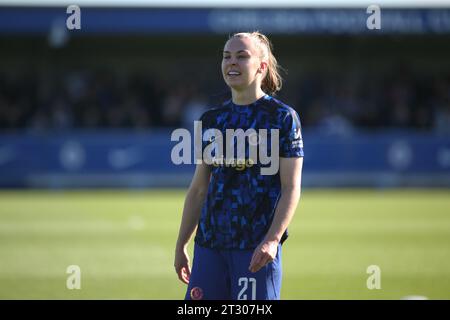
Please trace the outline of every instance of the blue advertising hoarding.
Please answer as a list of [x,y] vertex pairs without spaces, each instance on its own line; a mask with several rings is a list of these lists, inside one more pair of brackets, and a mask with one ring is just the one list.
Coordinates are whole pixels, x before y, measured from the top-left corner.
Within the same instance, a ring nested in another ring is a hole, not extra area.
[[[259,30],[266,33],[277,34],[421,34],[429,33],[434,34],[450,34],[450,8],[417,8],[411,9],[381,8],[381,29],[367,29],[367,20],[372,13],[367,13],[366,8],[341,8],[337,9],[327,8],[245,8],[241,9],[225,8],[109,8],[81,7],[81,30],[70,30],[77,35],[92,34],[156,34],[183,33],[224,34],[240,30]],[[66,21],[70,15],[66,11],[66,7],[0,7],[0,34],[47,34],[57,27],[66,30]]]
[[[195,164],[174,164],[171,158],[172,149],[179,142],[171,140],[171,131],[157,131],[159,132],[134,133],[124,132],[60,134],[55,135],[11,134],[0,136],[0,187],[48,187],[52,188],[69,187],[186,187],[191,180]],[[450,138],[418,133],[370,133],[347,137],[321,135],[316,132],[305,131],[303,135],[305,155],[303,174],[303,185],[308,186],[333,187],[338,186],[368,186],[372,187],[411,186],[429,186],[450,187]]]

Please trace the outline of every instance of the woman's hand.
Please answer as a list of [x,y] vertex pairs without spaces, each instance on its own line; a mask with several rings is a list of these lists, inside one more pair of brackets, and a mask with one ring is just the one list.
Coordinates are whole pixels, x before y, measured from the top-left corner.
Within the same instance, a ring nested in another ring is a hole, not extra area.
[[274,240],[270,241],[265,240],[255,249],[250,263],[249,270],[254,273],[258,271],[267,264],[273,261],[277,254],[278,246],[279,242]]
[[185,246],[181,248],[177,248],[175,252],[175,257],[174,266],[179,279],[184,283],[188,285],[191,273],[190,265],[189,256],[187,252],[187,248]]

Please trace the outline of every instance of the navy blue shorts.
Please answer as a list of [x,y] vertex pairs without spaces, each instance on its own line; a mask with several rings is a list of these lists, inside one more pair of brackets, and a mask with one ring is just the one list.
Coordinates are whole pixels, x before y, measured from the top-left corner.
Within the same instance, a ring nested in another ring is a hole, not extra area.
[[202,299],[215,300],[276,300],[280,299],[281,282],[282,278],[281,251],[281,243],[278,247],[278,251],[275,259],[262,268],[258,272],[253,273],[248,270],[254,250],[221,250],[205,248],[195,244],[192,271],[185,299],[190,300],[198,300]]

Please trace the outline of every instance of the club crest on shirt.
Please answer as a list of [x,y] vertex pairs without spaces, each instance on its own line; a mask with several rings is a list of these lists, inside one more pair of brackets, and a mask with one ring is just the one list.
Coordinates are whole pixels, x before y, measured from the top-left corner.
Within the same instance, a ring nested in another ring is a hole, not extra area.
[[190,295],[192,300],[201,300],[203,297],[203,290],[199,287],[195,287],[191,289]]

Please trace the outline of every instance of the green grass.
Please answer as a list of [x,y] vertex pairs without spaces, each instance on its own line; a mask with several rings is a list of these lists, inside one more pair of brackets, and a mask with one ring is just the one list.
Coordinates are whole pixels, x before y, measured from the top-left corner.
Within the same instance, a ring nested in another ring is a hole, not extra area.
[[[92,191],[55,192],[39,191],[0,191],[0,299],[181,299],[184,295],[185,287],[177,278],[173,268],[173,253],[183,204],[184,190],[172,191]],[[450,192],[446,190],[396,190],[392,191],[360,190],[312,190],[303,192],[301,202],[290,228],[290,237],[283,248],[283,299],[399,299],[408,295],[422,295],[432,299],[450,299]],[[367,275],[366,270],[369,265],[378,265],[381,269],[381,290],[368,290],[366,286]],[[81,290],[68,290],[66,268],[70,265],[78,265],[81,269]]]

